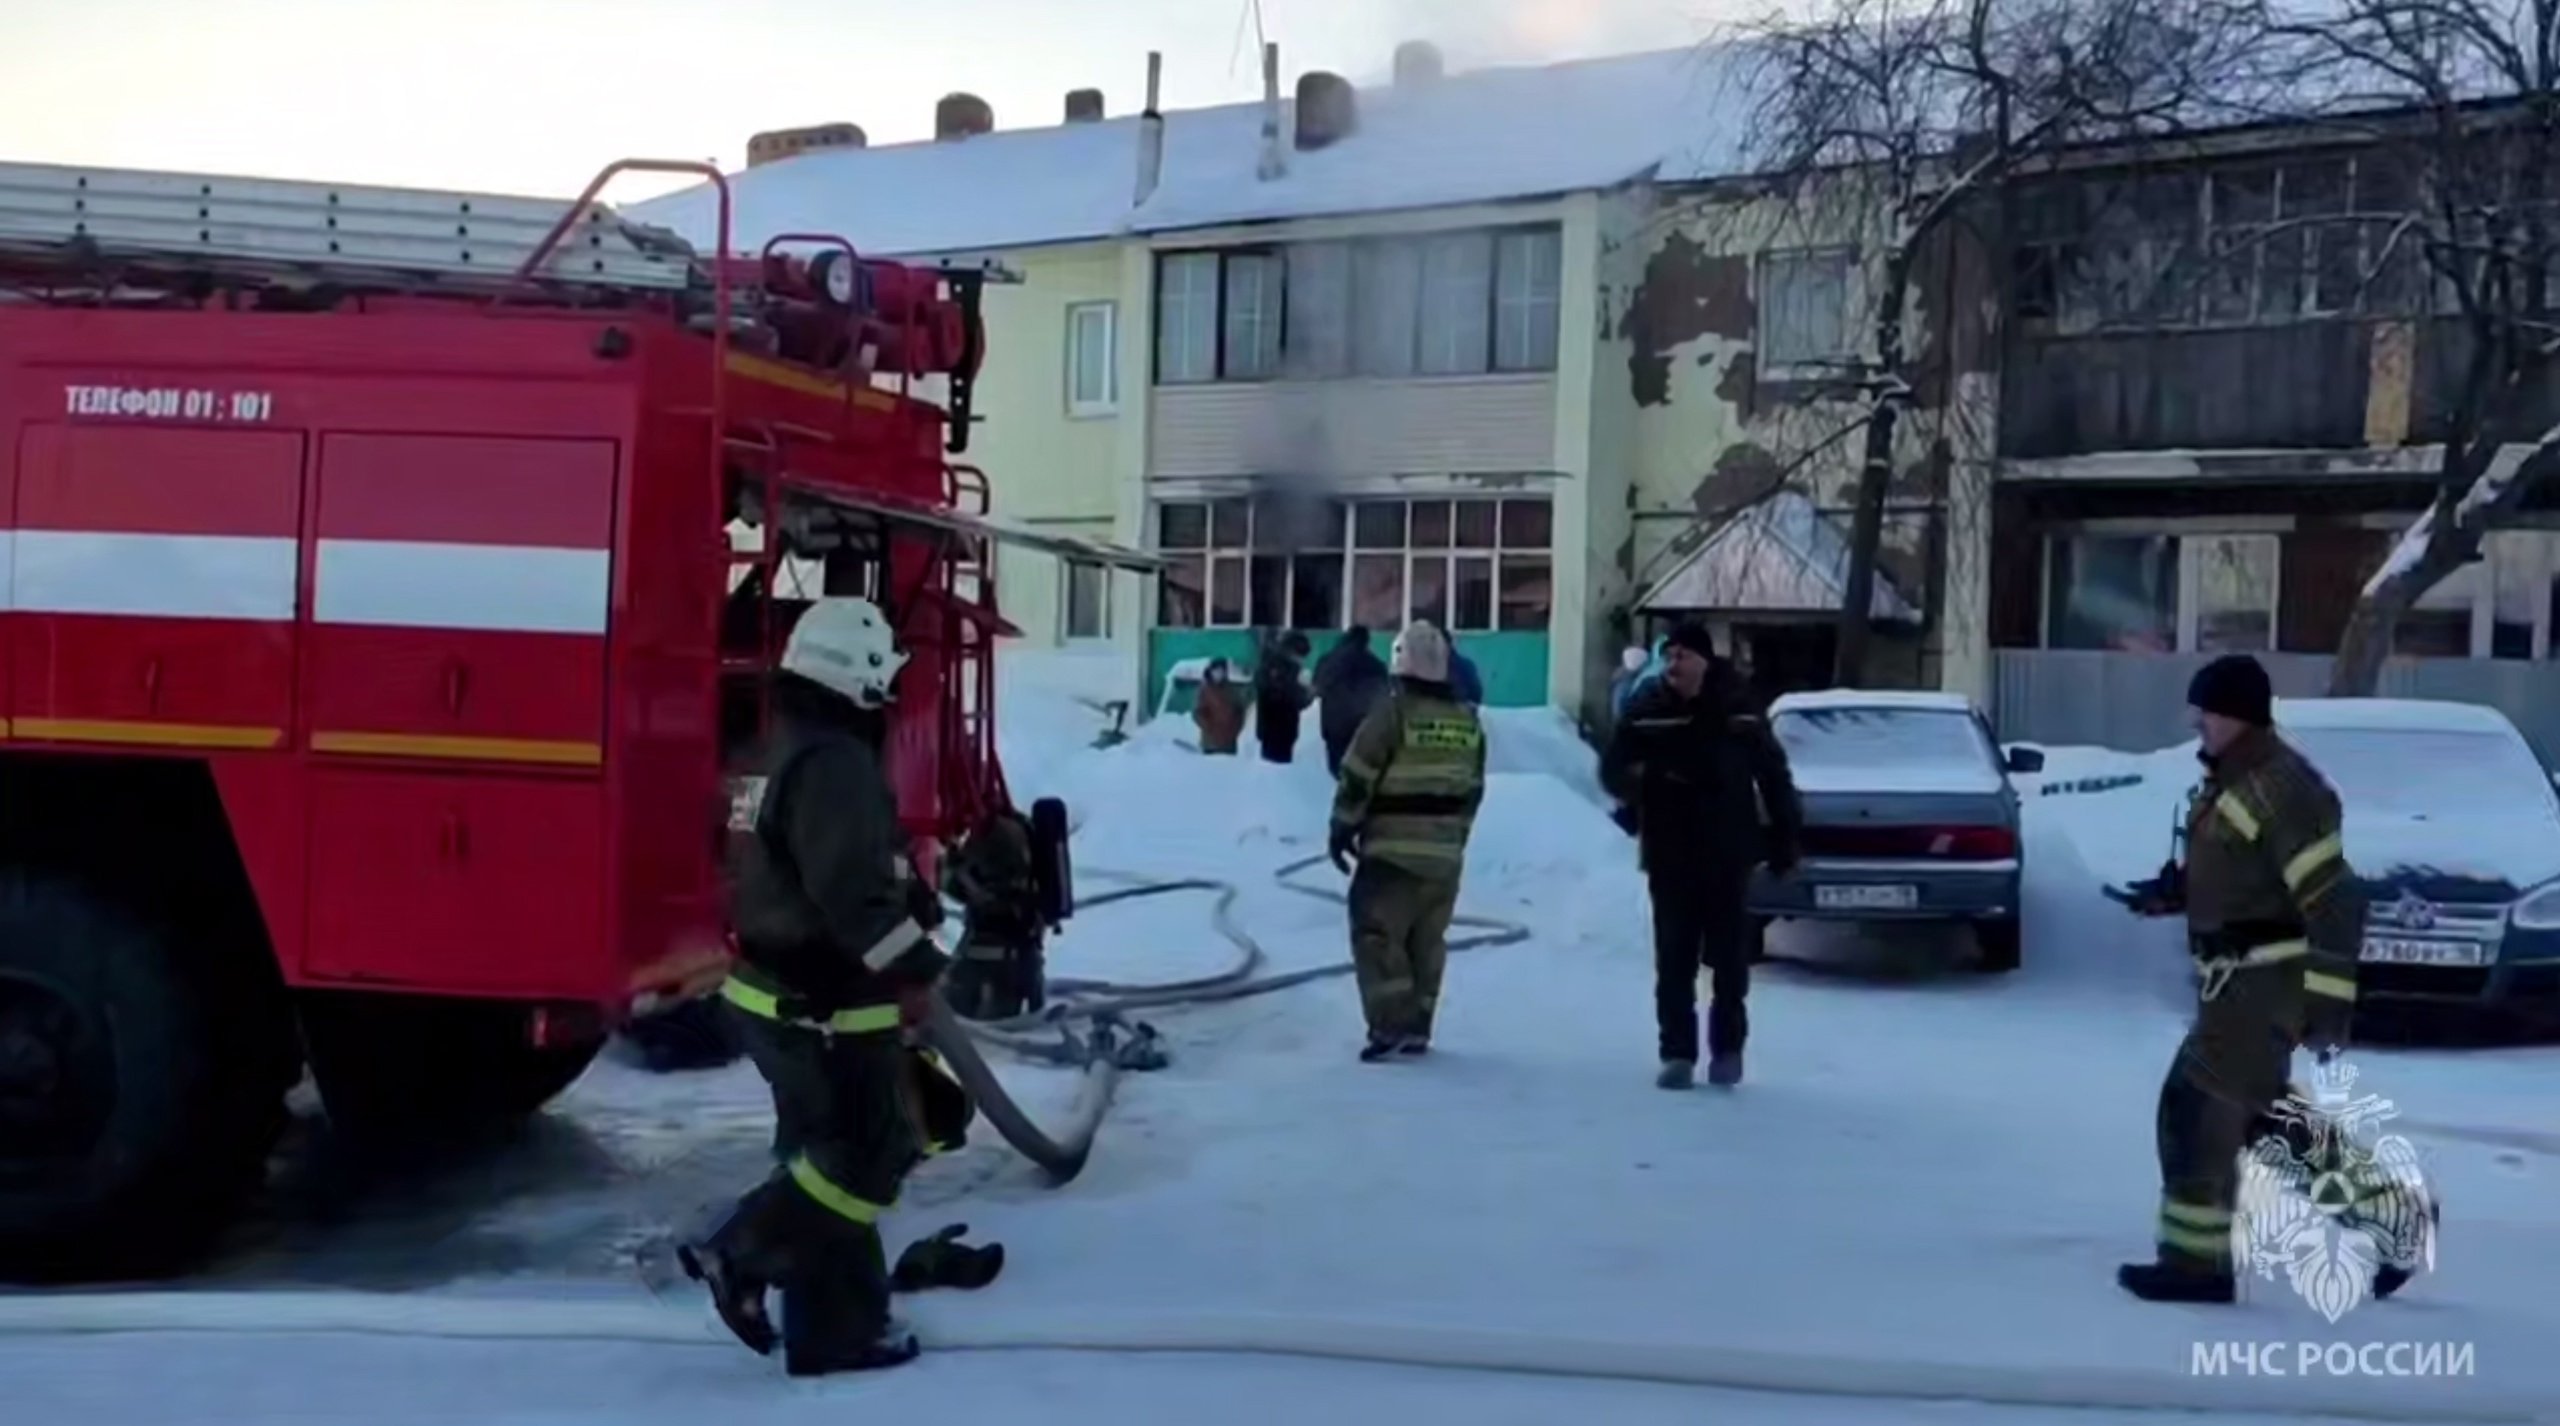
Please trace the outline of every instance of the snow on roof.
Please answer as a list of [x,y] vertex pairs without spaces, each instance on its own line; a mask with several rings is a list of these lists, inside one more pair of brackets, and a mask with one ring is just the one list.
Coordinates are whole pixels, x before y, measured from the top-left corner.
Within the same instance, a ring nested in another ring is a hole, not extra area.
[[[1189,115],[1170,116],[1165,182],[1133,218],[1136,232],[1523,199],[1613,187],[1646,174],[1676,182],[1725,175],[1743,162],[1747,126],[1735,120],[1748,95],[1747,50],[1724,47],[1647,52],[1550,65],[1501,67],[1460,73],[1417,88],[1378,87],[1358,94],[1354,131],[1346,138],[1312,153],[1284,148],[1285,174],[1268,182],[1258,177],[1259,108],[1240,105],[1242,122],[1186,126]],[[1283,100],[1283,146],[1293,133],[1293,103]]]
[[2371,698],[2279,698],[2273,706],[2278,727],[2368,731],[2432,731],[2480,733],[2521,736],[2502,712],[2486,705],[2439,700]]
[[1974,708],[1969,698],[1960,692],[1927,690],[1830,689],[1787,693],[1774,700],[1770,708],[1771,713],[1841,709],[1897,709],[1921,711],[1969,712]]
[[[1294,101],[1284,95],[1280,114],[1285,174],[1267,182],[1257,176],[1263,106],[1257,101],[1167,113],[1160,183],[1144,207],[1135,207],[1141,119],[1130,117],[862,149],[817,150],[731,175],[734,248],[753,251],[778,232],[841,233],[867,254],[917,256],[1057,244],[1221,224],[1525,199],[1611,187],[1649,173],[1670,182],[1727,174],[1743,161],[1748,126],[1736,119],[1748,88],[1743,51],[1727,48],[1645,52],[1554,65],[1501,67],[1455,73],[1419,88],[1373,87],[1358,92],[1354,131],[1323,149],[1303,153],[1293,146]],[[705,184],[626,207],[628,217],[674,229],[705,250],[716,238],[715,190]]]

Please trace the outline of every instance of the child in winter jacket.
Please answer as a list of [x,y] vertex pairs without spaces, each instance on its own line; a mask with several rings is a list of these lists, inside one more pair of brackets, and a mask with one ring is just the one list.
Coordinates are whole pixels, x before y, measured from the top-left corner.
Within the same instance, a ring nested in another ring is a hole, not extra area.
[[1204,674],[1192,715],[1200,736],[1201,752],[1212,755],[1232,755],[1236,753],[1245,718],[1243,703],[1225,659],[1211,661]]

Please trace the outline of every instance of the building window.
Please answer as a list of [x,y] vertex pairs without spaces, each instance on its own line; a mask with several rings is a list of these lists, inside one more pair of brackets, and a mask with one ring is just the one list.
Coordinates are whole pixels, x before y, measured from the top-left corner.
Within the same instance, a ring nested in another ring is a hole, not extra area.
[[1157,381],[1168,384],[1215,381],[1219,350],[1220,260],[1216,253],[1167,254],[1159,262],[1157,300]]
[[2180,584],[2177,539],[2167,535],[2083,535],[2053,538],[2048,545],[2045,643],[2048,648],[2163,653],[2177,650]]
[[1168,384],[1222,380],[1392,378],[1554,370],[1558,357],[1562,277],[1560,230],[1546,226],[1160,255],[1158,269],[1158,381]]
[[[1158,507],[1159,547],[1171,560],[1161,580],[1160,625],[1167,627],[1245,627],[1329,630],[1357,623],[1390,635],[1417,617],[1436,620],[1453,632],[1546,631],[1552,613],[1552,507],[1546,498],[1457,498],[1411,500],[1179,502]],[[1231,510],[1222,533],[1217,515]]]
[[2186,645],[2194,651],[2263,653],[2274,649],[2278,601],[2279,536],[2271,534],[2212,534],[2183,539],[2185,565],[2193,584],[2195,621]]
[[1849,355],[1848,292],[1854,254],[1845,248],[1770,252],[1761,258],[1761,290],[1759,306],[1759,357],[1766,368],[1777,368],[1839,362]]
[[1256,380],[1279,375],[1283,342],[1283,260],[1275,253],[1235,253],[1224,256],[1223,364],[1219,374],[1225,380]]
[[1292,245],[1287,252],[1287,318],[1285,335],[1284,372],[1294,379],[1339,378],[1352,371],[1353,325],[1352,285],[1355,250],[1351,244],[1335,242]]
[[1064,589],[1061,604],[1062,635],[1065,640],[1107,639],[1110,635],[1109,616],[1110,571],[1102,565],[1069,560],[1063,564]]
[[1105,301],[1069,305],[1067,315],[1066,396],[1069,414],[1078,417],[1106,415],[1117,409],[1117,381],[1116,303]]
[[1430,238],[1424,252],[1420,339],[1420,370],[1427,375],[1477,375],[1490,370],[1494,241],[1489,233],[1464,233]]
[[1494,367],[1502,371],[1552,370],[1557,366],[1561,291],[1561,233],[1554,230],[1533,230],[1503,234],[1496,255]]

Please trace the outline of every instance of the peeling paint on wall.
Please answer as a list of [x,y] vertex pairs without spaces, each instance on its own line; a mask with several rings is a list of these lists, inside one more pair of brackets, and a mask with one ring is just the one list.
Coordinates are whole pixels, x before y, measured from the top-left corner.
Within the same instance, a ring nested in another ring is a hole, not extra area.
[[1786,472],[1782,460],[1758,444],[1743,442],[1727,446],[1691,493],[1691,503],[1702,519],[1717,520],[1772,494],[1784,483]]
[[1646,261],[1645,273],[1628,306],[1619,334],[1633,346],[1629,358],[1631,389],[1639,406],[1660,406],[1670,403],[1672,356],[1675,348],[1708,335],[1748,341],[1756,325],[1751,289],[1749,257],[1711,254],[1701,241],[1675,230]]

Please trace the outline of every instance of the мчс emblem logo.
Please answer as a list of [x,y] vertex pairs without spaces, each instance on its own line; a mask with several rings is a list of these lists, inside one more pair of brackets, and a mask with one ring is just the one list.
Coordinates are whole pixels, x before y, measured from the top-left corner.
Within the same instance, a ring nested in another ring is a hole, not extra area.
[[2434,1267],[2436,1214],[2416,1148],[2404,1137],[2379,1131],[2398,1111],[2380,1095],[2352,1095],[2356,1070],[2340,1059],[2318,1066],[2308,1100],[2297,1089],[2271,1111],[2281,1130],[2258,1139],[2243,1158],[2233,1256],[2270,1280],[2282,1269],[2290,1286],[2333,1324],[2366,1299],[2381,1268],[2413,1273]]

